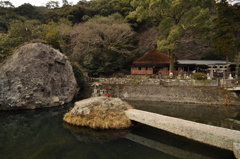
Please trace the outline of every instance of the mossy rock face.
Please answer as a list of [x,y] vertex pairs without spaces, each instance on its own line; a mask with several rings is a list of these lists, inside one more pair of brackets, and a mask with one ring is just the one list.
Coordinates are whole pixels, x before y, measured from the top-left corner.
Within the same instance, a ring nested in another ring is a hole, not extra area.
[[126,116],[125,115],[124,111],[132,108],[130,105],[123,101],[119,98],[111,98],[103,96],[99,97],[94,97],[75,102],[74,106],[69,112],[65,114],[63,120],[68,123],[71,124],[79,126],[87,126],[94,129],[122,129],[130,127],[132,124],[130,119]]

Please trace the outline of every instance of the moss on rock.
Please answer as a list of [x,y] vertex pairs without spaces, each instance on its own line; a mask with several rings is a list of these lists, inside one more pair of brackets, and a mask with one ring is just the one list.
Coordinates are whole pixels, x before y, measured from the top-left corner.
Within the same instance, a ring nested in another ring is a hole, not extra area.
[[132,124],[130,119],[126,116],[125,115],[124,111],[132,108],[130,105],[118,98],[111,98],[103,96],[101,97],[94,97],[82,100],[83,101],[75,102],[74,106],[70,111],[65,114],[63,120],[68,123],[71,124],[79,126],[87,126],[94,129],[122,129],[130,127]]

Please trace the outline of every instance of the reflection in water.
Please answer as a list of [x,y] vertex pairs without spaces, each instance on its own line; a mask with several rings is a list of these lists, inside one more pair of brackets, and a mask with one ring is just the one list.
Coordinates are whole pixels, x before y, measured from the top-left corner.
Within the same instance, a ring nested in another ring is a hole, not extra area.
[[[187,139],[164,131],[140,124],[136,124],[133,128],[125,130],[93,131],[87,128],[80,128],[69,125],[65,125],[62,118],[72,104],[60,107],[32,110],[8,111],[0,112],[0,159],[41,159],[45,158],[50,159],[80,159],[135,159],[144,159],[148,158],[155,159],[173,159],[180,158],[180,156],[175,154],[179,153],[186,157],[186,159],[192,159],[193,154],[214,159],[234,159],[233,153],[196,142]],[[175,107],[176,111],[180,111],[177,106],[166,103],[167,105],[162,107],[169,107],[171,114]],[[220,114],[225,111],[218,111],[216,108],[216,111],[212,111],[212,116],[221,116]],[[225,119],[227,125],[228,122],[235,123],[234,128],[238,125],[237,120],[229,119]],[[139,136],[142,140],[134,140],[130,135]],[[151,144],[151,142],[156,143],[151,146],[144,144],[145,143]],[[180,150],[173,153],[172,153],[173,150]],[[201,116],[197,119],[204,120],[204,118],[200,118]],[[222,115],[229,118],[229,115]],[[192,118],[196,118],[191,113]],[[214,121],[208,120],[212,122],[218,121],[214,119]],[[220,115],[214,115],[215,112]],[[218,119],[223,119],[223,116]]]
[[[231,129],[240,130],[240,125],[233,121],[239,121],[240,119],[240,106],[232,106],[210,105],[195,104],[175,103],[158,102],[140,101],[127,101],[128,103],[137,109],[143,110],[169,116],[197,122],[212,125],[223,127]],[[228,119],[231,118],[230,120]]]
[[220,150],[219,148],[208,145],[179,136],[159,129],[155,129],[155,128],[140,124],[140,125],[136,126],[134,130],[129,134],[126,137],[126,138],[135,142],[157,150],[179,158],[186,159],[224,159],[228,158],[229,159],[233,159],[235,158],[233,152],[227,150],[223,150],[219,151]]
[[197,154],[193,152],[187,151],[182,150],[182,149],[171,146],[164,144],[139,136],[132,134],[130,134],[126,136],[126,138],[133,141],[146,146],[157,150],[165,153],[170,154],[173,156],[183,159],[187,159],[187,158],[191,157],[191,159],[211,159],[208,157],[200,155],[202,154]]
[[79,141],[87,143],[104,143],[109,142],[112,140],[116,140],[120,138],[122,138],[129,133],[130,133],[131,129],[113,130],[97,130],[91,129],[87,127],[79,127],[71,125],[65,122],[63,124],[64,128],[69,129],[76,139]]

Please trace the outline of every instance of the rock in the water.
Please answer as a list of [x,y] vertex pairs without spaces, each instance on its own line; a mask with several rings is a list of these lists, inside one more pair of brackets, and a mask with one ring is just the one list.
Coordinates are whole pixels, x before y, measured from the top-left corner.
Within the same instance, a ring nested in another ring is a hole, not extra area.
[[131,126],[131,122],[129,118],[125,116],[125,110],[132,108],[130,105],[123,101],[119,98],[110,98],[105,96],[101,96],[99,97],[94,97],[75,102],[74,106],[69,112],[65,114],[63,120],[70,124],[76,125],[79,126],[87,126],[96,129],[120,129],[127,128]]
[[74,76],[71,65],[66,56],[54,49],[48,45],[41,43],[31,43],[21,47],[11,56],[0,65],[0,110],[19,109],[32,108],[30,109],[45,107],[57,106],[66,103],[70,102],[75,94],[78,90],[77,83]]

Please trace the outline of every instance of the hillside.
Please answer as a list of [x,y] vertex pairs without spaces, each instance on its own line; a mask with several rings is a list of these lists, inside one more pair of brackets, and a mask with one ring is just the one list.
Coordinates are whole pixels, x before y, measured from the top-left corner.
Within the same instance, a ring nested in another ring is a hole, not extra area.
[[[203,54],[207,52],[210,48],[206,42],[204,42],[198,37],[191,32],[189,31],[188,33],[187,31],[181,39],[181,41],[183,45],[181,49],[177,51],[176,56],[177,59],[182,60],[200,60]],[[146,29],[146,30],[140,33],[139,33],[138,37],[139,41],[139,53],[142,55],[149,51],[157,46],[155,39],[160,35],[158,32],[153,29]],[[168,53],[165,51],[161,50],[161,52]]]

